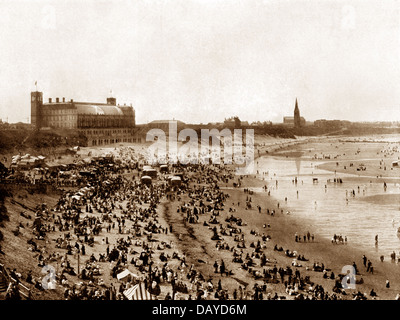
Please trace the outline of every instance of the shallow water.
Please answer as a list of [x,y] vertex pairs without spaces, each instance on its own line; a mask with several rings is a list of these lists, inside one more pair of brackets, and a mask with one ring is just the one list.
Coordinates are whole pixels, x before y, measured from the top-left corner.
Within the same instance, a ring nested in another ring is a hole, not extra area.
[[[323,162],[304,160],[299,158],[293,159],[273,157],[263,157],[256,160],[256,168],[259,172],[258,178],[266,180],[272,196],[278,199],[279,203],[293,214],[301,216],[311,224],[319,235],[331,239],[334,234],[346,236],[349,244],[354,244],[368,252],[382,254],[386,257],[394,250],[398,253],[400,249],[400,240],[397,234],[397,229],[400,225],[400,205],[395,197],[384,197],[390,194],[400,194],[399,184],[386,179],[387,187],[386,192],[383,187],[383,182],[370,182],[369,178],[362,179],[358,176],[347,174],[335,174],[315,167]],[[333,183],[335,177],[342,178],[343,183]],[[299,235],[305,234],[308,230],[298,230]],[[378,235],[378,246],[375,246],[375,235]],[[313,178],[317,178],[319,182],[313,182]],[[354,189],[355,197],[350,194]],[[297,176],[297,184],[293,181]]]

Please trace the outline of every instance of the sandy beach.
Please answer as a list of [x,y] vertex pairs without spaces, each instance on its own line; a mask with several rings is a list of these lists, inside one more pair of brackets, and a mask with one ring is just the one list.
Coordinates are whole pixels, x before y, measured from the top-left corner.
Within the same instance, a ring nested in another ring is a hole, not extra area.
[[[162,197],[157,207],[157,222],[163,229],[172,226],[169,233],[155,233],[155,242],[150,242],[153,254],[154,267],[162,268],[164,263],[158,259],[161,252],[170,257],[177,253],[178,259],[169,259],[168,264],[175,270],[180,270],[176,278],[187,286],[188,292],[176,294],[175,299],[185,299],[196,296],[195,287],[189,283],[186,275],[188,268],[194,268],[215,286],[218,282],[229,295],[229,299],[233,299],[233,292],[241,287],[245,290],[247,299],[251,299],[255,283],[266,286],[263,294],[264,300],[276,294],[282,299],[295,299],[298,294],[290,294],[285,283],[281,281],[267,281],[256,273],[262,274],[275,268],[290,268],[301,273],[302,278],[309,277],[311,283],[321,285],[328,293],[332,291],[339,274],[346,273],[343,268],[355,264],[360,273],[356,275],[356,289],[347,289],[340,295],[340,299],[354,299],[353,293],[360,292],[370,299],[394,299],[400,291],[400,284],[397,280],[400,267],[386,254],[382,262],[376,254],[367,253],[349,240],[344,244],[335,244],[325,237],[321,237],[318,230],[294,211],[287,208],[284,201],[268,194],[268,190],[272,189],[273,181],[252,175],[218,180],[218,190],[227,196],[222,208],[214,218],[219,222],[210,224],[211,212],[198,215],[197,223],[190,223],[182,208],[198,206],[201,198],[207,199],[207,193],[194,198],[192,193],[176,192],[173,200]],[[20,190],[14,197],[14,201],[8,197],[5,202],[11,216],[8,229],[4,232],[5,240],[1,248],[6,254],[0,257],[2,263],[16,268],[22,275],[32,270],[36,277],[41,278],[40,269],[35,262],[37,255],[27,250],[27,242],[32,236],[28,226],[33,222],[20,218],[21,205],[31,208],[44,201],[50,209],[58,203],[57,195],[31,195]],[[279,142],[263,141],[258,147],[262,153],[268,151],[275,157],[300,157],[311,159],[329,154],[333,157],[338,156],[335,152],[338,142],[328,141],[294,143],[290,141]],[[384,144],[371,144],[372,148],[357,153],[358,145],[350,141],[339,159],[332,159],[318,166],[333,171],[349,162],[377,155],[377,151],[385,148]],[[87,246],[86,255],[80,257],[80,270],[92,253],[95,257],[106,251],[105,237],[113,245],[120,239],[130,237],[130,232],[120,233],[116,228],[106,232],[103,228],[92,247]],[[253,256],[258,240],[262,245],[262,249],[267,261],[262,268],[257,261],[253,266],[244,268],[242,263],[233,262],[233,247],[241,250],[243,256]],[[36,241],[47,255],[66,251],[54,248],[55,240],[66,232],[49,232],[46,239]],[[245,238],[246,248],[239,248],[234,236],[221,232],[235,223],[229,222],[232,217],[244,222],[238,227]],[[78,152],[81,158],[110,153],[118,154],[122,145],[109,148],[83,148]],[[120,286],[120,282],[110,275],[110,263],[98,261],[104,285]],[[364,172],[349,172],[354,175],[367,173],[380,174],[384,177],[395,177],[392,170],[379,169],[376,160],[371,160]],[[210,188],[211,184],[198,173],[187,171],[190,189],[201,187]],[[149,271],[142,271],[129,263],[143,248],[133,246],[128,255],[126,267],[143,280]],[[114,217],[122,217],[130,198],[122,196],[116,199]],[[58,299],[63,294],[62,285],[55,290],[44,290],[38,296],[43,299]],[[381,203],[398,201],[398,196],[382,197],[372,195],[363,200]],[[172,292],[170,283],[160,282],[161,293],[156,298],[163,299]],[[216,274],[214,263],[223,260],[230,275]],[[129,152],[137,155],[146,150],[144,145],[130,145]],[[14,237],[11,226],[22,224],[26,226],[18,237]],[[373,275],[363,264],[363,254],[372,262]],[[314,264],[323,264],[328,277],[324,277],[324,272],[313,271]],[[78,270],[78,254],[70,256],[71,265]],[[137,171],[123,173],[126,179],[131,180],[138,176]],[[89,213],[84,210],[82,217],[98,217],[99,213]],[[399,155],[394,153],[385,159],[385,163],[389,163]],[[83,282],[74,276],[68,276],[70,283]],[[219,240],[212,239],[214,226],[220,236]],[[294,257],[285,256],[285,250],[297,253]],[[132,223],[127,218],[125,230],[131,229]],[[207,294],[206,299],[215,299],[214,292]],[[313,235],[313,240],[302,238],[308,233]],[[156,246],[161,243],[170,245],[161,249]],[[376,297],[369,296],[372,289],[377,293]],[[132,239],[147,240],[143,235]],[[390,281],[390,289],[385,286],[386,280]],[[283,251],[274,250],[275,246],[282,247]],[[302,255],[306,260],[295,260]],[[300,241],[294,241],[297,234]],[[147,208],[146,203],[139,207]],[[182,269],[182,256],[185,263]],[[20,252],[16,256],[11,252]],[[305,296],[313,294],[305,292]]]

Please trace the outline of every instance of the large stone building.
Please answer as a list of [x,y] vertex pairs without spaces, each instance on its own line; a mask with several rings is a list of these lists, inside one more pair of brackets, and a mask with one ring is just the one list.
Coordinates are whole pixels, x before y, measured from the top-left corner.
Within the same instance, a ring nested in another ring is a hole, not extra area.
[[112,97],[108,98],[106,103],[93,103],[85,102],[65,101],[65,98],[60,99],[56,98],[55,103],[50,97],[46,104],[43,100],[43,92],[35,91],[31,93],[31,124],[37,129],[64,129],[77,130],[82,133],[87,137],[88,146],[104,145],[122,142],[138,142],[135,132],[135,109],[131,106],[121,106],[116,104],[116,98]]

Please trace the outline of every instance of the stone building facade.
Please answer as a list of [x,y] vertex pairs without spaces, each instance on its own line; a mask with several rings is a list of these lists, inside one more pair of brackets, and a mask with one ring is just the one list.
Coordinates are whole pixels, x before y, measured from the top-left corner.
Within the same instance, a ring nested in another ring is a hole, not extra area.
[[121,106],[116,104],[116,98],[112,97],[108,98],[105,103],[76,102],[72,100],[65,102],[65,98],[52,100],[50,97],[46,104],[43,100],[43,93],[38,91],[31,92],[31,123],[35,128],[40,130],[47,129],[57,129],[76,130],[86,136],[88,142],[88,146],[93,146],[104,145],[123,142],[140,142],[136,135],[135,112],[133,106]]

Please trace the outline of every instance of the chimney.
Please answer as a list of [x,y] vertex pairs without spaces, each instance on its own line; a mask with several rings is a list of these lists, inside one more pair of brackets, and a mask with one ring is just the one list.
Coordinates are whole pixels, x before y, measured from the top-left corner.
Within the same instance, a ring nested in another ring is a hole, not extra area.
[[63,97],[63,102],[65,102],[65,97]]
[[57,96],[56,101],[56,103],[59,103],[59,98]]
[[49,103],[52,103],[52,98],[49,98]]

